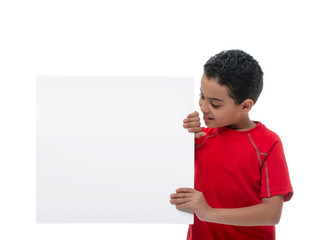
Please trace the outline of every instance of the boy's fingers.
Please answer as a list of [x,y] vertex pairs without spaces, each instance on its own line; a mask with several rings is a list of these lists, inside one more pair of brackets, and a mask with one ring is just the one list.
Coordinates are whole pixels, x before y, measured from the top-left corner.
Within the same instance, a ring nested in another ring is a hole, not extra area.
[[194,189],[190,188],[180,188],[176,189],[177,194],[178,193],[183,192],[194,192]]
[[202,128],[200,127],[192,127],[187,130],[190,132],[198,133],[202,131]]
[[200,122],[200,117],[197,116],[197,117],[188,118],[189,122]]
[[190,197],[194,194],[190,193],[174,193],[169,196],[174,199],[175,198],[181,198]]
[[186,122],[185,121],[184,126],[189,128],[190,127],[200,127],[200,122]]
[[185,203],[193,200],[192,199],[191,197],[187,197],[187,198],[172,199],[170,201],[171,203],[176,204],[180,204]]
[[194,112],[188,115],[187,117],[194,117],[199,116],[199,113],[196,111],[194,111]]
[[203,132],[201,133],[201,137],[207,136],[206,135],[206,134],[207,133]]
[[200,122],[200,117],[189,117],[185,119],[184,120],[185,124],[187,122]]
[[195,136],[195,138],[200,138],[207,135],[206,134],[205,132],[199,132],[201,133],[196,133]]

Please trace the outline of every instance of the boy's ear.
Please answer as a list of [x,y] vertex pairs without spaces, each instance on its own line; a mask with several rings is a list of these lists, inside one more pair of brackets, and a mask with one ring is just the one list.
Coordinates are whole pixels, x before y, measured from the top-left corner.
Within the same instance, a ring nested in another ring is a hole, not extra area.
[[246,113],[248,113],[251,109],[254,104],[253,100],[251,99],[248,99],[244,100],[241,104],[241,112]]

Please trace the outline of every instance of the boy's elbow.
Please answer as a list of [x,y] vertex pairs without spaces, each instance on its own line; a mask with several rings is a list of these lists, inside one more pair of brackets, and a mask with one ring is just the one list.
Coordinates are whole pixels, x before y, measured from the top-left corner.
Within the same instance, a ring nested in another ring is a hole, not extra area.
[[278,217],[273,218],[272,223],[272,225],[277,225],[280,221],[280,216]]
[[271,219],[271,225],[275,225],[279,224],[281,217],[281,212],[276,213],[272,214],[270,221]]
[[275,216],[271,215],[266,219],[265,218],[265,223],[260,225],[263,225],[268,226],[272,226],[277,225],[280,221],[280,217]]

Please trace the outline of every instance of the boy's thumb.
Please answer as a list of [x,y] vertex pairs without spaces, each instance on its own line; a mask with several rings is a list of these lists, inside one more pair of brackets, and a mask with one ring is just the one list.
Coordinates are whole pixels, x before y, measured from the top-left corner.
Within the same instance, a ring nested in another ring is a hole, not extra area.
[[208,135],[204,132],[201,133],[202,137]]

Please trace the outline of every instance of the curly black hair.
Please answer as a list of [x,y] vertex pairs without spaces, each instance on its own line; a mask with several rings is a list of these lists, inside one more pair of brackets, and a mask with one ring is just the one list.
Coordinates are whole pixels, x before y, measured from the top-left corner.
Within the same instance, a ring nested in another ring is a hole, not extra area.
[[248,99],[252,99],[255,104],[263,88],[263,73],[261,68],[257,61],[250,55],[245,52],[241,50],[227,50],[219,53],[212,57],[205,63],[204,68],[204,73],[208,79],[216,79],[219,84],[228,87],[229,91],[229,96],[234,100],[236,104],[241,104],[244,100]]

